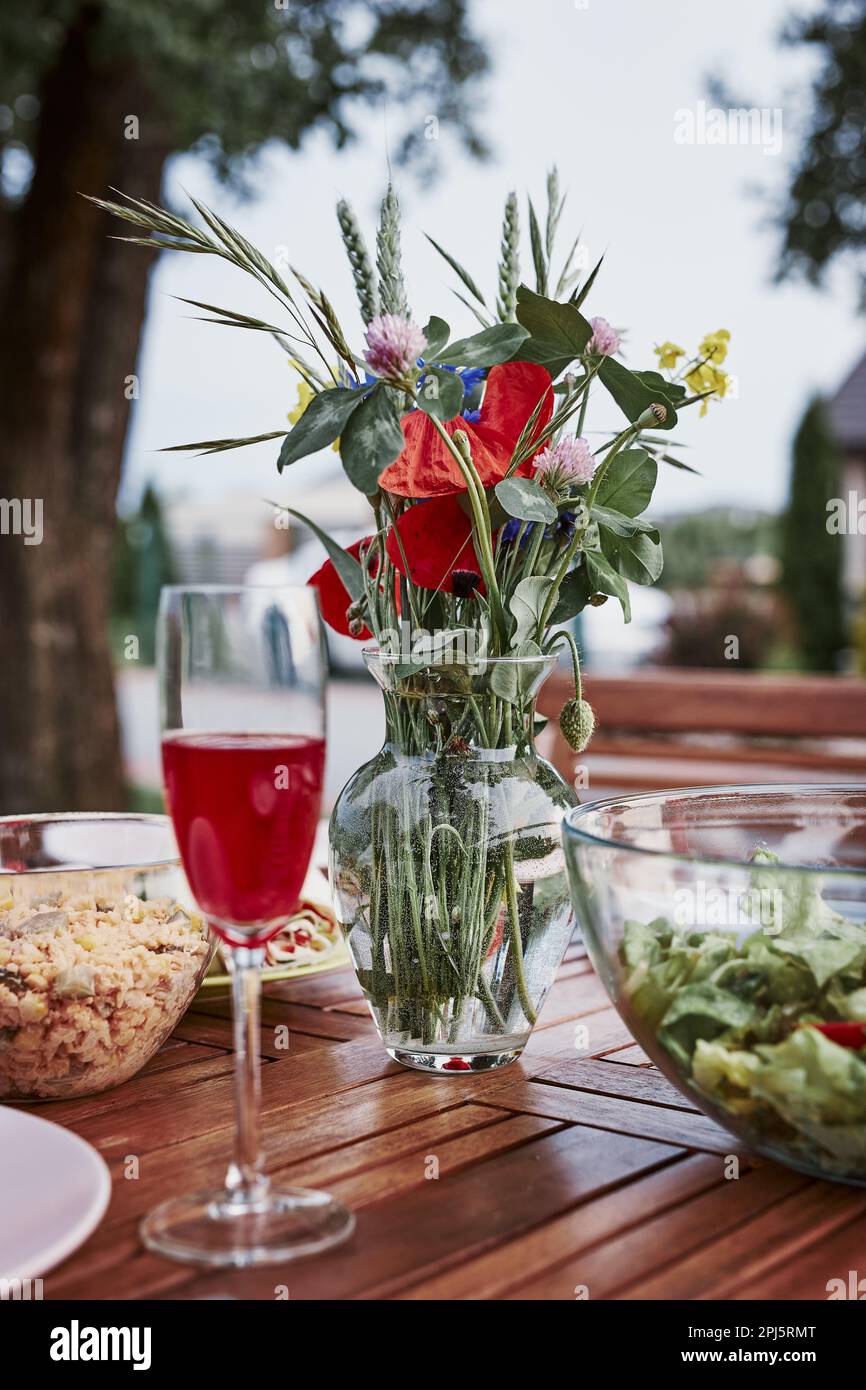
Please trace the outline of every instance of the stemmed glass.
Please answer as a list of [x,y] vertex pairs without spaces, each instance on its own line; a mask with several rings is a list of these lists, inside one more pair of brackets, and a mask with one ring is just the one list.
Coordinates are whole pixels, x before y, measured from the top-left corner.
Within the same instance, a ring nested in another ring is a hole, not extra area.
[[322,633],[314,592],[306,587],[241,588],[204,586],[164,588],[161,598],[157,642],[161,706],[163,773],[167,800],[186,874],[199,906],[223,942],[232,984],[236,1079],[236,1147],[222,1188],[168,1199],[146,1217],[140,1230],[146,1247],[173,1258],[211,1265],[245,1266],[282,1261],[323,1250],[349,1237],[355,1218],[328,1194],[274,1184],[265,1176],[259,1134],[260,1088],[260,973],[266,941],[286,923],[295,908],[311,856],[320,809],[325,759],[324,666]]

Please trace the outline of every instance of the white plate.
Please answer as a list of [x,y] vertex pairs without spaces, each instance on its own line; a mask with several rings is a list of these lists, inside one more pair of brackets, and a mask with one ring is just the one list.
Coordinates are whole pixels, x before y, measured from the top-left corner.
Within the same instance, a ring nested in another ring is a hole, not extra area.
[[96,1150],[74,1133],[29,1112],[0,1106],[0,1279],[36,1278],[63,1260],[85,1241],[101,1220],[110,1198],[111,1180],[107,1166]]

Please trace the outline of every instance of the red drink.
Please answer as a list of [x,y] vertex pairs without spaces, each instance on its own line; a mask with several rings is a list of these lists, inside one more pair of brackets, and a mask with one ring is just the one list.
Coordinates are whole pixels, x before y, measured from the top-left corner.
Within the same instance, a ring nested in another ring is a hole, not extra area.
[[[162,744],[164,784],[182,859],[194,896],[216,930],[232,943],[249,945],[262,942],[279,929],[296,906],[311,854],[320,810],[326,746],[323,738],[262,733],[181,733],[166,735]],[[249,930],[232,931],[232,925]]]

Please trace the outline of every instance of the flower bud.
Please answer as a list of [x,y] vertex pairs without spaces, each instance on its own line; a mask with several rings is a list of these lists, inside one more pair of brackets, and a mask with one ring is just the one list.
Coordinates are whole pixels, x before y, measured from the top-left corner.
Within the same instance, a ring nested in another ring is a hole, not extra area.
[[595,728],[595,717],[591,706],[584,699],[571,699],[562,709],[559,720],[560,728],[567,742],[574,752],[581,753],[585,750],[591,739]]
[[647,428],[656,425],[660,426],[664,424],[667,418],[668,411],[666,406],[660,403],[653,402],[640,416],[635,424],[640,428]]
[[468,462],[472,462],[471,448],[469,438],[465,431],[461,430],[456,430],[452,436],[452,441],[463,458]]

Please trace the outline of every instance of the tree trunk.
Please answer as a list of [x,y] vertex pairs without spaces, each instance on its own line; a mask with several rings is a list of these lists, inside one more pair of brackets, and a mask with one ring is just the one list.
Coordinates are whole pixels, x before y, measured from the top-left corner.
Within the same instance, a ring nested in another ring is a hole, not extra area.
[[[4,343],[0,353],[2,404],[0,419],[0,496],[42,503],[42,542],[27,544],[25,535],[0,534],[0,812],[117,809],[125,803],[108,627],[116,496],[129,408],[125,380],[134,373],[152,256],[107,239],[115,229],[80,193],[103,193],[110,185],[156,200],[167,150],[164,135],[149,131],[145,95],[133,68],[104,67],[93,54],[100,10],[89,6],[81,11],[44,86],[35,172],[29,195],[16,220],[10,277],[4,304]],[[126,139],[125,116],[138,115],[141,140]]]

